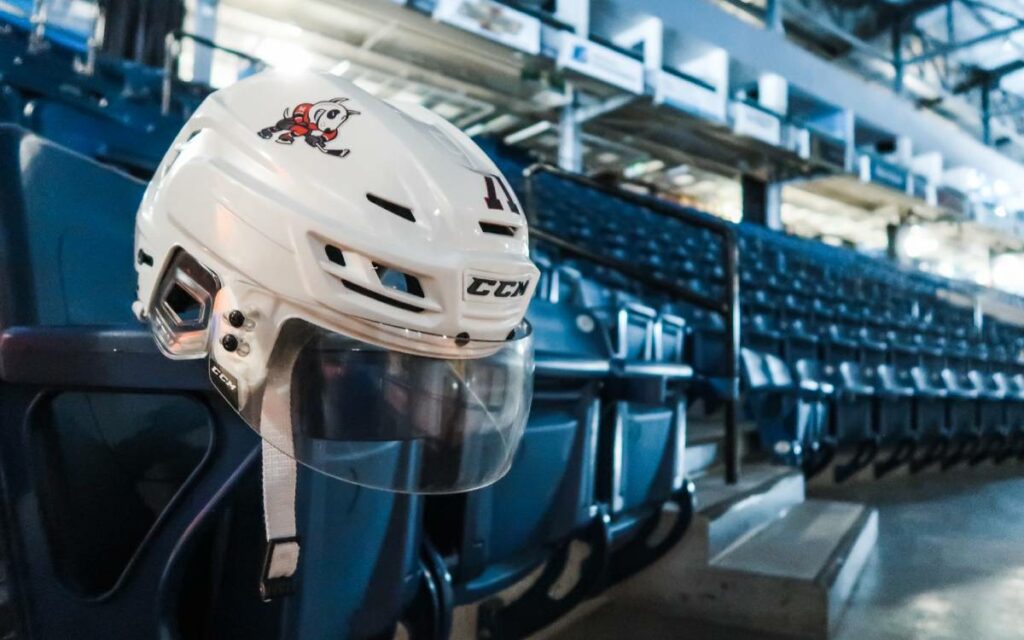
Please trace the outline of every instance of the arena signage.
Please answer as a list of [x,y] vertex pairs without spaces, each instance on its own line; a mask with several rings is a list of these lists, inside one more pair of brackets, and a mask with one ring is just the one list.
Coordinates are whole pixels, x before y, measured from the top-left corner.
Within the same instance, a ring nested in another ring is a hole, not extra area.
[[725,108],[726,102],[714,88],[695,80],[664,71],[659,71],[656,77],[654,100],[654,104],[663,104],[682,111],[720,122],[725,121]]
[[839,138],[834,137],[809,128],[809,157],[816,162],[846,172],[846,142]]
[[778,116],[758,107],[742,102],[733,102],[733,129],[737,134],[755,138],[769,144],[777,146],[781,143],[781,122]]
[[908,188],[908,174],[907,170],[897,165],[885,161],[878,158],[872,157],[871,160],[869,177],[869,181],[898,191],[907,192]]
[[967,215],[967,198],[964,193],[951,187],[939,187],[937,190],[937,205],[958,217],[962,217]]
[[562,36],[557,63],[560,68],[570,69],[579,73],[636,94],[641,94],[644,90],[644,68],[642,62],[604,46],[565,32]]
[[538,19],[492,0],[439,0],[433,12],[434,19],[451,25],[518,50],[537,55],[541,49],[541,24]]
[[926,176],[912,173],[910,176],[910,191],[911,195],[922,200],[929,201],[930,182]]

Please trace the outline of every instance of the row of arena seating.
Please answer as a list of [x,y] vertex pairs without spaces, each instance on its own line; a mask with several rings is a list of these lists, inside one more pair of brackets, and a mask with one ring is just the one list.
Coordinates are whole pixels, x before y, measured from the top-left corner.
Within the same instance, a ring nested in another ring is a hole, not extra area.
[[[255,587],[262,560],[257,439],[209,390],[202,367],[162,359],[130,312],[135,277],[130,264],[133,218],[144,185],[109,166],[147,177],[182,120],[160,116],[148,70],[102,65],[92,77],[73,72],[73,53],[57,47],[26,56],[23,33],[0,32],[0,119],[28,128],[52,143],[13,127],[0,127],[0,175],[6,196],[0,204],[3,287],[0,291],[0,404],[4,409],[5,556],[18,605],[9,610],[23,632],[43,638],[171,637],[287,637],[390,638],[397,620],[415,637],[446,638],[454,606],[489,598],[543,566],[534,586],[508,606],[484,606],[481,622],[496,637],[521,637],[660,556],[683,534],[690,520],[692,497],[684,472],[686,392],[693,371],[685,362],[683,322],[645,309],[584,308],[559,300],[557,288],[534,301],[528,317],[537,329],[537,375],[530,421],[511,474],[492,487],[461,496],[423,498],[388,494],[346,485],[300,470],[299,515],[305,554],[300,592],[287,605],[259,603]],[[590,548],[575,585],[555,597],[551,588],[577,556],[569,553],[575,540]],[[557,280],[549,266],[544,281]]]
[[[524,439],[509,475],[491,487],[460,496],[402,496],[356,487],[301,470],[297,511],[304,550],[299,593],[286,603],[261,604],[256,587],[262,559],[257,438],[212,392],[201,363],[165,360],[130,312],[135,277],[131,262],[134,215],[145,184],[11,125],[0,126],[0,260],[0,421],[7,567],[24,631],[37,638],[62,638],[161,637],[286,637],[389,638],[400,620],[414,637],[445,638],[455,605],[488,599],[480,619],[495,637],[521,637],[556,618],[577,603],[657,559],[682,536],[691,518],[692,496],[684,471],[686,397],[693,370],[685,363],[685,325],[680,319],[616,300],[586,308],[570,303],[566,283],[535,298],[528,313],[536,331],[537,366],[535,399]],[[590,547],[575,585],[555,595],[552,587],[577,556],[569,552],[574,541]],[[492,597],[543,566],[542,574],[519,599],[502,606]],[[554,282],[556,269],[546,267],[544,281]]]
[[[915,471],[937,463],[946,468],[963,461],[1001,460],[1024,456],[1024,329],[989,317],[975,318],[975,310],[947,299],[951,283],[905,271],[875,259],[747,225],[738,225],[743,391],[747,416],[757,424],[765,451],[812,474],[831,467],[839,482],[870,466],[879,477],[906,463]],[[593,253],[604,255],[622,269],[572,268],[575,278],[588,282],[581,290],[600,290],[603,297],[623,297],[682,319],[687,324],[688,348],[697,377],[692,389],[716,389],[699,381],[724,376],[726,326],[720,314],[679,302],[667,293],[677,286],[712,300],[721,298],[727,289],[721,237],[693,224],[701,214],[625,193],[614,195],[553,169],[526,169],[527,159],[496,147],[506,175],[531,175],[517,186],[528,196],[534,227]],[[623,271],[639,271],[647,276],[642,284],[621,276]]]
[[208,92],[209,88],[176,82],[168,115],[163,115],[159,107],[162,75],[160,70],[136,64],[100,58],[90,74],[83,71],[84,53],[64,43],[49,42],[49,46],[37,51],[30,51],[24,25],[0,24],[0,121],[18,124],[70,148],[141,177],[149,177],[183,123],[182,115],[191,112]]
[[[764,454],[815,473],[829,467],[840,480],[870,467],[879,472],[1021,455],[1024,331],[987,317],[978,330],[973,312],[943,298],[951,283],[902,271],[880,261],[745,225],[732,227],[696,212],[601,188],[553,171],[523,172],[532,161],[489,142],[487,148],[529,207],[533,228],[545,233],[533,250],[543,277],[529,312],[537,340],[537,386],[527,432],[509,476],[490,488],[459,496],[400,496],[359,488],[301,471],[298,521],[305,551],[300,591],[287,605],[260,603],[256,591],[262,551],[257,439],[210,390],[203,366],[165,360],[130,314],[135,278],[130,264],[134,215],[144,184],[60,147],[145,175],[163,151],[155,137],[143,137],[145,153],[111,153],[116,134],[91,122],[69,132],[21,119],[55,143],[10,126],[0,128],[0,392],[5,554],[21,627],[39,638],[162,637],[390,637],[400,621],[413,637],[446,638],[455,606],[484,599],[479,620],[493,637],[521,637],[658,558],[686,531],[692,507],[686,452],[688,420],[713,415],[733,398],[739,380],[746,417],[757,427]],[[24,119],[27,102],[55,104],[74,118],[97,115],[90,106],[19,83],[8,93],[23,102],[12,113]],[[727,299],[738,282],[742,314],[741,376],[729,375],[730,317],[714,301]],[[560,584],[580,542],[588,548],[571,588]],[[725,260],[734,237],[742,268],[733,283]],[[532,585],[509,604],[506,589],[529,575]],[[120,106],[100,116],[121,131],[125,125]],[[140,122],[152,118],[153,99],[135,104]]]

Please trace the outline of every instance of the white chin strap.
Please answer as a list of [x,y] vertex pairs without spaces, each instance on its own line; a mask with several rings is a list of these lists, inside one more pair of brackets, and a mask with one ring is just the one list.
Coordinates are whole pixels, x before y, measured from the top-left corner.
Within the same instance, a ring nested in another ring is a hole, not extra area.
[[290,425],[288,387],[269,390],[264,397],[261,420],[262,452],[262,478],[263,500],[267,546],[261,578],[260,591],[264,601],[292,594],[295,590],[293,578],[299,562],[300,544],[297,536],[296,517],[297,464],[294,458],[294,444],[290,428],[280,425]]

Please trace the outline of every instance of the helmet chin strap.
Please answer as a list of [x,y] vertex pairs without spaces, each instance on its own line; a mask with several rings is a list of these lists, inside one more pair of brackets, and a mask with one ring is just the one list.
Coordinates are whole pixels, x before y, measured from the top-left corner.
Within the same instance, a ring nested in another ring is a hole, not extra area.
[[261,597],[266,601],[293,594],[295,590],[294,577],[299,561],[300,547],[296,524],[296,501],[297,463],[294,457],[294,443],[290,426],[288,387],[284,385],[269,385],[263,401],[260,433],[262,437],[262,482],[265,525],[267,544],[260,586]]
[[267,545],[260,585],[261,596],[266,601],[293,594],[295,590],[294,577],[299,561],[300,545],[296,532],[295,504],[297,469],[295,460],[264,440],[262,444],[263,482],[263,499]]

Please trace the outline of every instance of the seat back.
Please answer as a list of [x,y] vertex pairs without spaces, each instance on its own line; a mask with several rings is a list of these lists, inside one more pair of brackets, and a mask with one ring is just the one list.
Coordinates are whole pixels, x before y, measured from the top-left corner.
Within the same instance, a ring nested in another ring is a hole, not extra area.
[[686,321],[682,318],[673,314],[663,313],[658,316],[654,329],[654,359],[660,362],[677,363],[682,363],[686,361],[686,348],[687,326]]
[[533,299],[527,316],[534,329],[536,370],[533,401],[524,436],[508,474],[492,486],[465,495],[430,497],[427,502],[427,526],[432,540],[443,555],[458,559],[452,570],[459,601],[470,601],[486,597],[504,588],[547,559],[553,550],[566,543],[596,516],[595,475],[597,433],[600,410],[598,391],[609,370],[609,345],[595,317],[586,310],[571,304]]
[[754,392],[761,392],[773,388],[773,381],[768,371],[763,357],[760,353],[748,348],[741,349],[741,370],[744,386],[747,391]]
[[35,638],[90,640],[133,635],[170,638],[221,637],[237,634],[259,639],[332,637],[358,638],[390,631],[417,587],[418,499],[360,489],[303,469],[299,475],[298,521],[304,547],[295,606],[263,605],[257,589],[263,549],[259,487],[259,439],[212,390],[202,361],[170,361],[159,354],[149,333],[131,315],[134,286],[132,243],[135,212],[144,184],[17,128],[0,125],[0,274],[0,407],[0,456],[8,515],[4,533],[20,551],[10,572],[14,597]]
[[7,85],[0,85],[0,122],[11,123],[17,123],[21,121],[23,110],[23,103],[20,94],[13,88]]
[[140,123],[133,126],[112,117],[90,112],[77,107],[50,99],[39,98],[31,101],[26,108],[26,125],[41,136],[102,162],[115,165],[141,175],[149,175],[156,169],[182,124],[176,121],[158,121],[148,127]]
[[[607,498],[613,514],[659,505],[671,496],[679,452],[675,442],[685,424],[685,405],[678,404],[682,398],[674,397],[666,403],[654,403],[644,394],[634,395],[632,390],[647,386],[646,380],[629,378],[621,387],[623,393],[614,404],[614,410],[605,426],[602,441],[605,461]],[[638,363],[656,362],[655,338],[658,316],[651,308],[633,303],[621,303],[613,313],[615,323],[610,332],[613,337],[613,352],[623,367]]]

